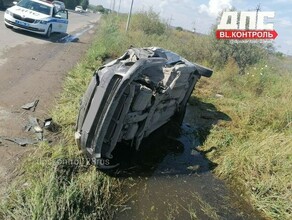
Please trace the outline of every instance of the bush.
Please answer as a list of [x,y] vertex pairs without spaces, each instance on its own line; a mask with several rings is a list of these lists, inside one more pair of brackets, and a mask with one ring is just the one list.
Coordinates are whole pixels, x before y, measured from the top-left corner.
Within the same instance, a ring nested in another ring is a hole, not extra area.
[[258,43],[238,42],[234,42],[227,40],[220,40],[216,39],[215,32],[215,28],[213,31],[212,38],[211,43],[212,41],[212,49],[213,53],[212,55],[211,62],[213,66],[219,68],[223,68],[227,62],[230,57],[235,60],[240,70],[240,73],[245,74],[246,68],[259,62],[267,58],[267,51],[264,44]]
[[144,32],[144,34],[149,35],[154,35],[152,34],[159,35],[163,35],[165,32],[167,27],[165,23],[161,22],[159,15],[160,14],[155,13],[151,8],[149,11],[146,11],[138,13],[133,15],[132,22],[132,30],[140,30]]

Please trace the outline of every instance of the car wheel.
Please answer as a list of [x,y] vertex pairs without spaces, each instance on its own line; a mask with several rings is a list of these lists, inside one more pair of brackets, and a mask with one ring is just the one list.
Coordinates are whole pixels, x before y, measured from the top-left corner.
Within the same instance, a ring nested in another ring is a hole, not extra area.
[[50,25],[45,36],[47,37],[45,38],[50,38],[51,36],[52,30],[52,26]]

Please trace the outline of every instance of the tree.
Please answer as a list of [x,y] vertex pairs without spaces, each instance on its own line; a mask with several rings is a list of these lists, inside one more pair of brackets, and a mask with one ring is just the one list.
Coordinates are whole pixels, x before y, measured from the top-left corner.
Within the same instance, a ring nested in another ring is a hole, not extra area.
[[78,5],[80,5],[80,0],[64,0],[64,5],[65,3],[66,8],[71,9],[76,9],[74,8]]
[[81,0],[80,4],[83,8],[84,10],[88,8],[89,2],[89,0]]
[[[226,64],[229,59],[234,59],[237,64],[239,68],[241,73],[244,73],[246,68],[251,65],[255,64],[265,57],[266,57],[268,50],[271,51],[273,50],[273,46],[265,43],[257,42],[245,42],[237,41],[232,42],[229,40],[216,39],[216,35],[217,25],[212,28],[212,42],[213,52],[212,59],[213,65],[218,67],[222,67]],[[217,19],[219,21],[221,20],[222,12]],[[231,9],[234,10],[236,9]]]
[[105,13],[105,8],[101,5],[97,5],[96,8],[97,11],[101,13]]

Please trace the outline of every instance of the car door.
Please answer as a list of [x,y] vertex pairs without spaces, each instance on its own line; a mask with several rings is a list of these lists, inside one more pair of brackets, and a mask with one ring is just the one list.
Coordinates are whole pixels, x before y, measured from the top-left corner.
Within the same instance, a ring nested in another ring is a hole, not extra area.
[[53,25],[53,32],[67,33],[68,21],[68,11],[66,10],[59,10],[54,14]]

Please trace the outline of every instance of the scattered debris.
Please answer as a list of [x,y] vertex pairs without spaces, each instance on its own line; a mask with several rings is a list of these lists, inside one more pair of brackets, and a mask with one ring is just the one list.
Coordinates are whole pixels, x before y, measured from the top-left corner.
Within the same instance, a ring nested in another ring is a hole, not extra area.
[[31,130],[32,126],[33,125],[29,124],[27,126],[26,124],[24,128],[25,132],[29,132]]
[[60,130],[60,126],[55,123],[54,122],[52,119],[53,118],[48,118],[44,120],[44,128],[49,131],[52,132],[58,132]]
[[43,132],[43,131],[38,122],[38,119],[34,117],[30,116],[29,115],[29,120],[30,124],[33,128],[35,132]]
[[43,131],[41,127],[39,126],[35,126],[34,129],[36,133],[42,133]]
[[27,138],[5,138],[5,140],[13,142],[21,146],[22,146],[30,145],[35,144],[39,142],[35,140],[31,140]]
[[34,102],[28,103],[20,107],[23,109],[28,110],[32,109],[33,113],[34,112],[38,104],[39,100],[35,100]]
[[52,118],[48,118],[44,120],[44,128],[45,128],[49,130],[50,130],[50,129],[52,125]]
[[38,119],[34,117],[30,116],[29,117],[29,122],[32,128],[36,135],[38,140],[42,141],[43,139],[43,130],[40,126],[38,122]]
[[218,93],[214,96],[217,98],[223,98],[225,97],[221,94]]
[[[24,127],[24,131],[27,132],[31,132],[37,136],[35,138],[19,137],[14,137],[0,136],[0,146],[1,146],[6,142],[4,141],[9,141],[21,146],[31,145],[39,143],[41,141],[46,141],[50,143],[51,141],[44,138],[44,129],[49,130],[47,131],[54,132],[59,131],[59,126],[53,122],[52,118],[47,118],[43,120],[41,120],[29,114],[27,123]],[[35,102],[25,104],[25,105],[21,107],[28,110],[37,106],[39,100],[33,101]]]

